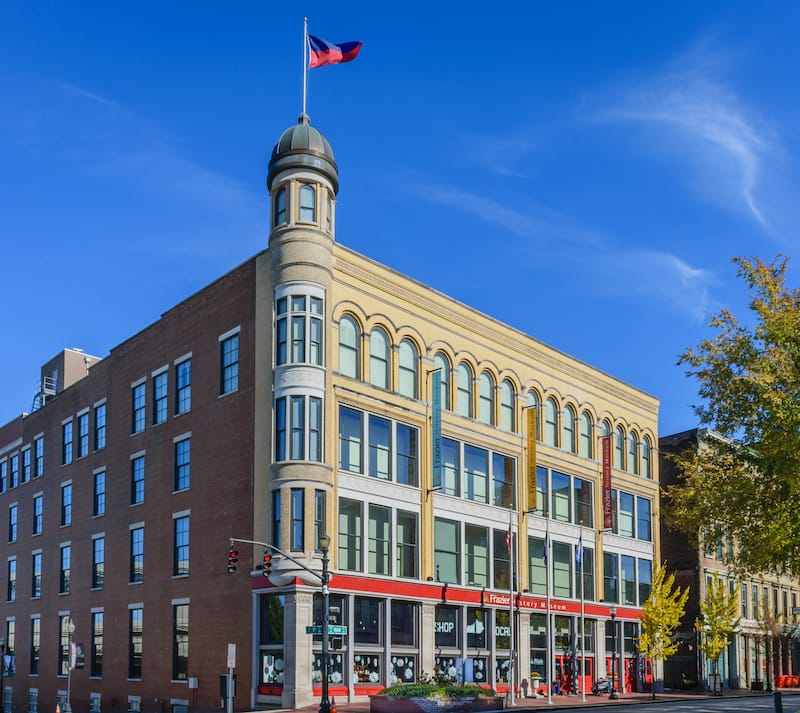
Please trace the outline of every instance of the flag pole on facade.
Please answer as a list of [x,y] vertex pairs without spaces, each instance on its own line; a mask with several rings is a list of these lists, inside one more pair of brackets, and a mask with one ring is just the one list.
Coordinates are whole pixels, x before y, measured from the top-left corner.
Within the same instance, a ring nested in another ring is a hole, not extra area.
[[583,520],[579,523],[580,529],[579,540],[577,552],[579,571],[581,607],[580,610],[580,649],[579,670],[581,697],[582,702],[586,702],[585,653],[585,625],[584,620],[585,610],[584,606],[585,600],[583,571],[584,573],[584,565],[583,560],[584,556],[583,535]]
[[304,17],[303,48],[303,79],[302,102],[302,115],[306,116],[307,100],[307,78],[309,61],[308,60],[308,49],[309,45],[308,40],[308,24],[307,17]]
[[513,535],[513,503],[509,505],[509,528],[507,537],[507,541],[509,556],[509,665],[508,674],[509,696],[510,706],[515,706],[514,685],[514,663],[515,647],[514,624],[514,579],[515,563]]
[[549,532],[549,512],[545,512],[546,526],[546,532],[543,557],[546,571],[546,627],[547,645],[546,649],[547,657],[547,696],[549,705],[553,705],[552,696],[552,691],[554,682],[553,677],[553,647],[552,636],[550,591]]

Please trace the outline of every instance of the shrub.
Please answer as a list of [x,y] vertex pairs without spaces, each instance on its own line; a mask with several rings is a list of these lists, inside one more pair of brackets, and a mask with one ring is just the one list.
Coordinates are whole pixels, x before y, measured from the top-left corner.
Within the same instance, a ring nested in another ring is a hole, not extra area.
[[450,683],[438,683],[431,681],[420,681],[415,683],[401,684],[389,687],[382,690],[378,695],[411,698],[465,698],[494,697],[496,694],[494,690],[481,687],[473,684],[457,685]]

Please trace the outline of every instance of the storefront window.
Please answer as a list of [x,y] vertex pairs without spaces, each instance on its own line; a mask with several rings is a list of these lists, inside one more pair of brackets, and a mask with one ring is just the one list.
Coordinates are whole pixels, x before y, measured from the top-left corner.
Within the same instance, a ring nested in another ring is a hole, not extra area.
[[395,646],[414,646],[416,643],[416,620],[417,604],[394,601],[391,605],[391,643]]
[[[329,656],[329,669],[328,674],[330,683],[339,684],[344,681],[344,656],[340,653],[331,652]],[[318,684],[322,682],[322,656],[321,652],[315,652],[313,656],[312,669],[312,682]]]
[[436,608],[435,631],[435,644],[437,648],[457,648],[459,645],[459,638],[458,634],[459,630],[458,622],[459,618],[459,609],[447,606],[439,606]]
[[284,615],[285,597],[282,595],[261,595],[260,600],[260,645],[278,644],[282,645],[284,641]]
[[380,633],[383,627],[381,621],[382,602],[380,600],[356,597],[354,603],[353,622],[355,644],[381,644]]
[[282,685],[284,674],[284,661],[283,650],[266,653],[262,653],[261,660],[262,665],[261,668],[262,672],[261,683],[264,685]]
[[494,611],[495,619],[495,649],[510,649],[510,643],[509,611],[504,609],[498,609]]
[[381,680],[380,669],[381,656],[370,654],[356,654],[354,657],[354,683],[377,683]]
[[464,681],[468,683],[473,682],[477,684],[482,684],[487,681],[488,665],[488,659],[484,657],[475,657],[466,659],[466,665]]
[[[340,624],[348,621],[346,609],[346,599],[343,595],[333,594],[329,594],[329,611],[333,612],[328,622],[330,624]],[[314,625],[323,625],[322,604],[322,593],[315,593],[313,596],[313,609],[312,616]],[[322,644],[322,634],[315,634],[312,641],[316,644]]]
[[469,608],[467,611],[467,625],[466,629],[467,635],[467,647],[471,649],[479,649],[486,648],[486,623],[488,612],[481,608]]
[[495,683],[507,683],[509,674],[509,657],[496,657],[495,678]]
[[458,676],[457,661],[456,657],[442,657],[440,656],[435,658],[435,672],[439,675],[444,677],[451,681],[455,682]]
[[396,685],[402,683],[411,683],[415,681],[417,668],[416,663],[416,657],[404,655],[395,655],[393,654],[391,658],[390,679],[390,685]]

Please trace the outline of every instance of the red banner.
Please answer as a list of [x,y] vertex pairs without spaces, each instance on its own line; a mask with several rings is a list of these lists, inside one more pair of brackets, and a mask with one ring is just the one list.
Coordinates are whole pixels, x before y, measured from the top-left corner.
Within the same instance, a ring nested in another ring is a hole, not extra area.
[[612,439],[611,435],[602,437],[602,490],[603,512],[603,529],[609,529],[613,528],[611,469],[611,451]]

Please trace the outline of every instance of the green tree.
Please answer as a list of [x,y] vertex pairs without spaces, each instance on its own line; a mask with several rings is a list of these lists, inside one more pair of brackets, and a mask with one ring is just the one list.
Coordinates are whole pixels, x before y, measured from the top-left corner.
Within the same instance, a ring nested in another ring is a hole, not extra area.
[[727,590],[724,581],[715,573],[708,584],[705,597],[701,603],[700,608],[702,618],[695,621],[695,627],[700,635],[700,648],[708,660],[713,662],[713,672],[716,677],[718,673],[718,661],[724,650],[731,642],[731,638],[737,629],[740,621],[738,614],[739,602],[737,592]]
[[[652,659],[654,663],[663,660],[677,651],[678,645],[673,636],[683,617],[689,593],[689,588],[682,589],[675,584],[675,576],[671,574],[667,575],[664,565],[657,565],[654,571],[651,592],[642,609],[641,617],[641,633],[639,639],[639,651],[642,656]],[[652,697],[655,698],[655,679],[652,689]]]
[[690,534],[703,532],[715,542],[731,538],[736,544],[731,562],[740,574],[770,572],[800,576],[800,518],[795,507],[800,497],[800,437],[800,290],[785,287],[787,259],[779,255],[771,265],[756,259],[734,258],[738,273],[750,289],[750,322],[742,323],[727,309],[712,318],[710,326],[717,334],[682,354],[678,363],[688,366],[687,374],[697,379],[702,404],[694,407],[700,422],[725,438],[709,439],[703,448],[688,451],[676,459],[684,479],[679,484],[667,489],[671,524]]

